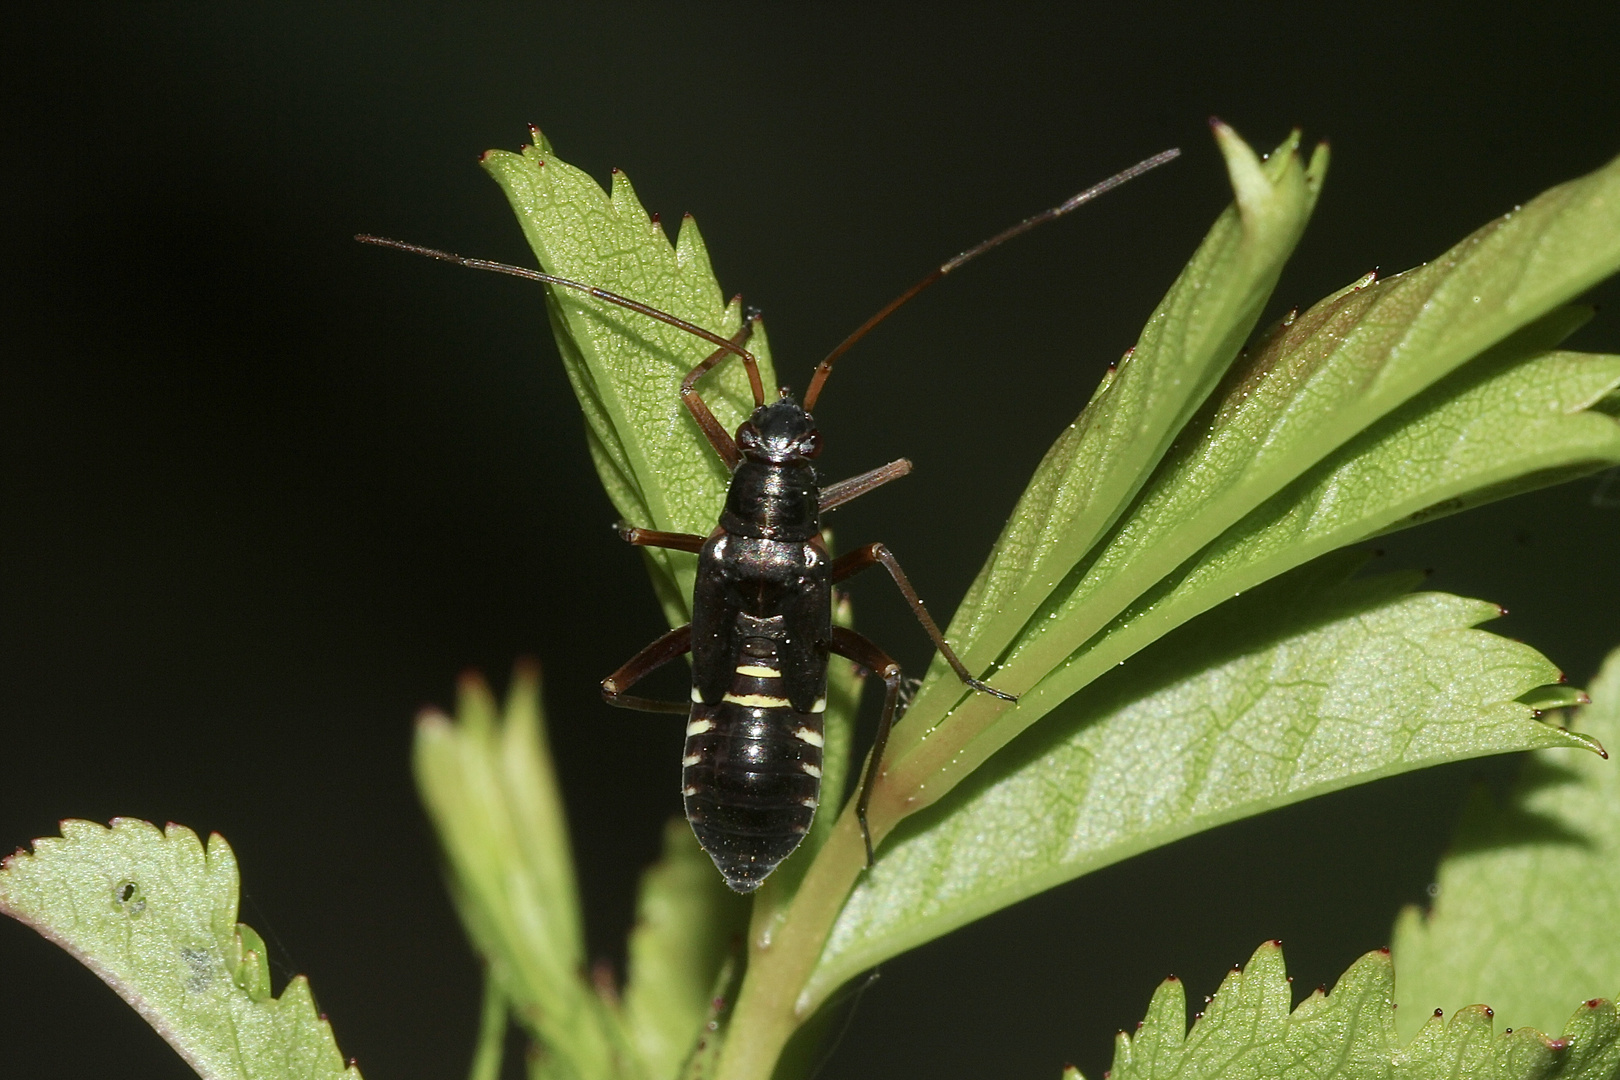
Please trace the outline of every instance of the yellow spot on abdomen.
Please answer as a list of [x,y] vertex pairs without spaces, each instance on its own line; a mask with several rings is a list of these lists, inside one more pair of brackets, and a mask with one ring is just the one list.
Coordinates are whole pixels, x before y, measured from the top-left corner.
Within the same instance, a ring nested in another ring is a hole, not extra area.
[[789,706],[788,700],[781,697],[762,694],[740,694],[726,693],[721,700],[725,702],[756,708],[784,708]]

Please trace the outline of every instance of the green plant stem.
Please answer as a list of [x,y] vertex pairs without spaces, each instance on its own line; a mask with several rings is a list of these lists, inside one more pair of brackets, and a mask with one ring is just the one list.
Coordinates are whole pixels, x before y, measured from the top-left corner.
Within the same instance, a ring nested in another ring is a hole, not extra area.
[[486,972],[479,1033],[468,1080],[498,1080],[503,1062],[504,1045],[508,1022],[507,1002],[493,974]]
[[[819,1003],[803,993],[842,905],[864,868],[864,847],[851,804],[838,820],[786,911],[777,917],[759,920],[750,932],[748,966],[739,994],[716,1080],[768,1080],[790,1036],[813,1015]],[[874,829],[874,842],[881,835]]]
[[[748,966],[739,994],[716,1080],[768,1080],[787,1041],[837,987],[828,986],[813,994],[807,988],[828,937],[849,894],[866,868],[865,847],[851,798],[787,908],[756,918],[750,929]],[[880,843],[904,817],[923,808],[914,791],[895,784],[890,776],[882,773],[875,782],[868,817],[874,846]]]

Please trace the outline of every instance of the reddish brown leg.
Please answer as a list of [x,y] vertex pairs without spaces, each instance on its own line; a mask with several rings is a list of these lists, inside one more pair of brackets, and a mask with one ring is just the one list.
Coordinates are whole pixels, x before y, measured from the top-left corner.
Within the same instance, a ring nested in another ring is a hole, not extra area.
[[621,522],[614,526],[620,537],[626,542],[635,546],[649,546],[698,553],[708,539],[700,535],[664,532],[639,528]]
[[[680,389],[681,399],[713,448],[728,468],[734,470],[741,459],[733,438],[716,419],[695,388],[697,381],[720,361],[734,352],[729,347],[717,350],[690,371],[683,380]],[[763,387],[757,364],[751,354],[742,351],[741,356],[748,373],[756,408],[763,405]],[[739,349],[751,336],[755,314],[746,313],[742,327],[730,342]]]
[[972,676],[948,644],[894,556],[883,543],[873,543],[846,553],[835,561],[832,570],[832,581],[839,582],[873,565],[880,564],[887,570],[936,647],[961,680],[970,688],[1010,702],[1016,702],[1016,696],[998,690]]
[[902,684],[902,676],[900,666],[870,640],[852,630],[834,626],[830,651],[851,660],[884,680],[886,688],[883,709],[856,800],[856,814],[865,845],[867,867],[874,865],[874,851],[867,816],[872,790],[891,729]]
[[624,692],[660,667],[690,651],[691,647],[691,629],[688,625],[670,631],[640,651],[635,656],[602,682],[603,697],[610,705],[641,711],[684,714],[690,711],[690,702],[668,702],[628,695]]

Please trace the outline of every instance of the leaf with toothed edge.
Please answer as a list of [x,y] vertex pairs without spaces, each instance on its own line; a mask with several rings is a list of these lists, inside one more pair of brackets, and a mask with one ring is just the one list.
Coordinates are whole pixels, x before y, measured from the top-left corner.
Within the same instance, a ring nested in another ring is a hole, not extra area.
[[1254,511],[1148,592],[1029,696],[1028,706],[1063,698],[1173,628],[1253,586],[1328,551],[1478,504],[1589,473],[1620,461],[1620,423],[1590,408],[1620,382],[1620,356],[1566,352],[1550,348],[1589,317],[1588,309],[1565,308],[1544,317],[1363,432]]
[[221,836],[211,835],[206,850],[194,832],[172,823],[161,831],[147,822],[122,817],[106,827],[88,821],[63,821],[61,837],[35,840],[33,854],[20,851],[6,859],[0,871],[0,911],[24,922],[80,960],[137,1010],[204,1080],[359,1080],[359,1070],[342,1059],[327,1020],[318,1013],[306,979],[291,979],[279,998],[272,997],[263,943],[252,930],[238,922],[238,871],[233,852]]
[[1561,677],[1533,648],[1469,627],[1498,615],[1497,606],[1438,593],[1409,593],[1417,577],[1407,574],[1348,580],[1366,556],[1341,551],[1253,591],[1191,623],[1066,703],[1039,729],[993,760],[939,804],[903,822],[846,902],[805,993],[815,1002],[860,971],[958,926],[1074,877],[1201,830],[1344,787],[1452,760],[1537,747],[1595,747],[1595,742],[1534,719],[1534,708],[1515,699]]
[[[728,473],[679,401],[678,385],[687,372],[715,350],[712,344],[692,334],[573,291],[545,286],[547,312],[571,383],[585,413],[592,457],[617,511],[634,526],[707,535],[720,514]],[[639,202],[627,176],[615,169],[610,194],[584,173],[558,158],[536,129],[533,144],[517,154],[492,149],[482,163],[507,196],[544,272],[613,291],[729,337],[741,327],[742,309],[738,301],[725,302],[694,220],[685,217],[673,246]],[[723,426],[733,431],[752,409],[753,399],[743,366],[730,358],[704,379],[701,393]],[[672,626],[688,621],[695,556],[661,549],[643,549],[667,583],[659,592]],[[747,347],[759,358],[764,386],[776,386],[762,321],[757,324]]]
[[[1490,1009],[1467,1007],[1448,1017],[1431,1015],[1413,1040],[1404,1046],[1396,1034],[1394,998],[1396,971],[1387,949],[1367,954],[1343,974],[1330,992],[1318,988],[1295,1007],[1279,942],[1263,944],[1242,968],[1233,968],[1188,1029],[1185,987],[1174,976],[1160,985],[1135,1033],[1117,1035],[1111,1080],[1212,1080],[1235,1077],[1262,1080],[1309,1077],[1313,1080],[1552,1080],[1612,1080],[1620,1066],[1620,1018],[1612,1002],[1595,999],[1579,1007],[1556,1039],[1526,1027],[1495,1033]],[[1065,1080],[1083,1080],[1072,1066],[1065,1070]]]
[[[1450,1009],[1477,1002],[1489,1003],[1504,1023],[1550,1029],[1582,999],[1620,992],[1620,773],[1614,762],[1538,754],[1529,761],[1510,792],[1500,803],[1483,789],[1471,794],[1451,846],[1437,873],[1437,895],[1427,914],[1415,907],[1404,910],[1395,924],[1394,949],[1402,974],[1396,985],[1403,1031],[1416,1026],[1412,1018],[1438,1007]],[[1591,688],[1592,703],[1574,713],[1571,726],[1612,746],[1620,745],[1620,650],[1611,654]]]
[[[1050,709],[1156,636],[1148,633],[1117,649],[1109,648],[1127,613],[1193,557],[1320,463],[1461,367],[1620,267],[1620,158],[1586,176],[1560,185],[1472,234],[1435,262],[1383,281],[1365,277],[1278,327],[1230,370],[1224,384],[1187,427],[1117,528],[1044,604],[991,675],[996,686],[1023,695],[1015,707],[978,694],[963,698],[942,722],[934,711],[895,743],[889,771],[907,785],[926,785],[923,803],[939,797]],[[928,745],[935,728],[953,733]]]
[[[677,386],[688,371],[713,351],[711,344],[679,329],[567,290],[546,288],[548,314],[568,375],[585,412],[590,445],[599,474],[618,511],[633,524],[669,531],[709,534],[718,519],[729,474],[681,404]],[[505,192],[544,271],[608,289],[728,336],[741,325],[741,305],[725,303],[694,220],[686,217],[673,247],[640,205],[627,177],[615,169],[610,195],[581,171],[561,160],[536,129],[535,143],[518,154],[492,150],[484,156],[484,166]],[[830,664],[822,811],[801,849],[774,876],[767,903],[783,902],[831,826],[847,769],[849,735],[861,684],[852,663],[834,657]],[[671,626],[688,623],[696,561],[686,553],[643,547],[659,601]],[[724,427],[733,431],[753,406],[744,366],[729,358],[703,379],[702,395]],[[761,320],[747,346],[759,358],[765,387],[777,385]],[[840,601],[833,614],[837,625],[853,625],[849,604]]]
[[[947,631],[970,668],[981,670],[1032,615],[1041,600],[1100,537],[1134,495],[1185,422],[1213,388],[1255,324],[1314,207],[1328,166],[1325,146],[1318,148],[1307,167],[1298,156],[1299,135],[1296,131],[1262,162],[1228,126],[1213,125],[1235,195],[1149,320],[1132,351],[1108,373],[1081,414],[1048,451]],[[930,674],[936,693],[950,694],[953,688],[944,667]],[[916,716],[927,714],[929,689],[924,689]]]

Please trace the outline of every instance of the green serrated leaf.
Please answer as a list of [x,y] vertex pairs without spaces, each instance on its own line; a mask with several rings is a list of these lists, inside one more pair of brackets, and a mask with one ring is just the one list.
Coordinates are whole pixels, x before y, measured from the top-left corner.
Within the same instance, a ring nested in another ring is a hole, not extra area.
[[[695,335],[575,292],[546,287],[547,310],[571,383],[586,415],[591,454],[614,506],[631,524],[667,531],[707,534],[718,518],[728,474],[680,403],[678,383],[715,348]],[[725,303],[694,220],[684,219],[674,246],[640,204],[626,176],[614,171],[611,195],[584,173],[558,158],[536,131],[537,144],[519,153],[489,151],[483,166],[504,190],[540,263],[546,272],[613,291],[729,337],[741,327],[741,303]],[[703,397],[723,426],[732,431],[752,410],[753,399],[742,365],[727,360],[703,381]],[[667,580],[660,593],[673,626],[688,620],[695,557],[684,553],[647,548],[647,556]],[[759,358],[765,387],[776,386],[762,322],[747,346]]]
[[1066,703],[1040,728],[993,760],[943,801],[902,824],[852,893],[832,931],[810,983],[809,1000],[816,1001],[858,972],[946,931],[1066,880],[1198,831],[1339,788],[1451,760],[1536,747],[1589,746],[1589,741],[1539,721],[1518,696],[1560,677],[1556,668],[1528,646],[1469,628],[1500,613],[1494,605],[1437,593],[1410,593],[1412,574],[1346,581],[1364,556],[1340,552],[1233,601],[1180,630]]
[[358,1068],[344,1063],[327,1022],[319,1016],[305,978],[292,979],[279,999],[271,996],[262,940],[238,922],[238,871],[233,852],[221,836],[211,835],[206,850],[193,831],[171,823],[162,832],[143,820],[115,819],[108,828],[86,821],[63,821],[61,837],[35,840],[33,854],[18,851],[0,867],[0,910],[34,928],[85,964],[143,1016],[204,1080],[359,1080]]
[[730,956],[739,949],[748,918],[748,901],[728,888],[698,844],[686,819],[676,818],[666,825],[662,860],[643,875],[637,907],[637,921],[629,937],[627,981],[623,999],[623,1018],[630,1039],[640,1055],[646,1076],[654,1080],[676,1080],[711,1016],[715,982]]
[[624,1035],[611,1008],[585,981],[583,932],[565,817],[552,763],[545,745],[537,671],[521,667],[514,677],[504,716],[499,715],[489,690],[475,676],[463,680],[456,721],[430,710],[418,723],[414,762],[418,787],[448,858],[452,888],[465,926],[518,1020],[542,1043],[553,1075],[601,1080],[629,1066]]
[[[718,519],[729,474],[679,401],[679,381],[714,349],[708,342],[649,318],[564,290],[547,289],[548,312],[565,366],[586,415],[590,450],[609,495],[626,520],[659,530],[708,534]],[[741,325],[740,303],[725,304],[694,220],[686,217],[674,247],[642,208],[623,173],[614,172],[611,196],[579,170],[560,160],[536,130],[536,145],[518,154],[490,150],[483,164],[505,191],[543,270],[625,295],[727,336]],[[802,846],[755,898],[763,915],[786,903],[833,822],[845,784],[853,719],[861,685],[852,664],[835,657],[829,666],[822,793],[823,810]],[[693,555],[642,547],[659,601],[672,627],[689,622],[696,561]],[[752,409],[752,396],[743,366],[728,359],[702,382],[703,397],[723,426],[733,431]],[[759,358],[765,387],[776,386],[762,321],[747,346]],[[850,626],[849,604],[840,602],[833,618],[838,625]]]
[[[1410,1016],[1477,1003],[1489,1004],[1506,1024],[1550,1029],[1582,999],[1620,991],[1620,779],[1613,761],[1537,754],[1527,764],[1505,803],[1499,805],[1482,789],[1471,796],[1451,849],[1438,869],[1438,896],[1428,914],[1410,907],[1397,920],[1394,945],[1401,972],[1398,988],[1403,1030],[1415,1026]],[[1591,690],[1593,703],[1574,714],[1574,728],[1610,746],[1620,745],[1620,651],[1611,655]]]
[[1620,423],[1589,408],[1620,383],[1620,357],[1546,350],[1586,320],[1586,309],[1563,309],[1545,317],[1369,428],[1254,511],[1142,597],[1059,670],[1032,690],[1023,704],[1038,710],[1044,701],[1060,701],[1178,625],[1260,583],[1334,549],[1516,493],[1590,473],[1620,461]]
[[[970,668],[983,669],[1032,615],[1041,601],[1118,517],[1187,420],[1209,394],[1253,328],[1314,207],[1327,168],[1326,147],[1319,147],[1307,168],[1298,157],[1299,132],[1295,132],[1262,163],[1234,132],[1217,124],[1216,133],[1236,195],[1149,320],[1133,350],[1105,378],[1082,413],[1047,452],[947,633]],[[954,681],[943,667],[932,677],[937,695],[957,690]],[[919,696],[918,705],[926,711],[929,698]]]
[[1160,985],[1136,1034],[1120,1033],[1110,1074],[1115,1080],[1211,1080],[1218,1078],[1349,1080],[1611,1080],[1620,1064],[1620,1018],[1610,1002],[1595,1002],[1572,1018],[1564,1034],[1555,1040],[1527,1027],[1496,1035],[1487,1009],[1464,1009],[1448,1019],[1431,1016],[1410,1046],[1401,1047],[1395,1032],[1394,968],[1386,951],[1367,954],[1346,972],[1328,995],[1316,990],[1294,1007],[1279,943],[1263,944],[1245,967],[1231,972],[1188,1030],[1184,987],[1174,977]]
[[[1477,231],[1433,263],[1380,282],[1369,275],[1282,325],[1231,370],[1223,386],[1181,435],[1126,517],[1089,562],[1076,569],[1037,613],[992,676],[997,687],[1022,695],[1056,674],[1099,632],[1192,556],[1346,443],[1461,366],[1620,267],[1620,163],[1620,158],[1591,174],[1559,186]],[[926,782],[936,798],[1062,699],[1059,693],[1033,693],[1014,707],[983,694],[966,697],[944,722],[955,733],[926,746],[930,728],[920,724],[898,743],[890,773],[911,784]]]

